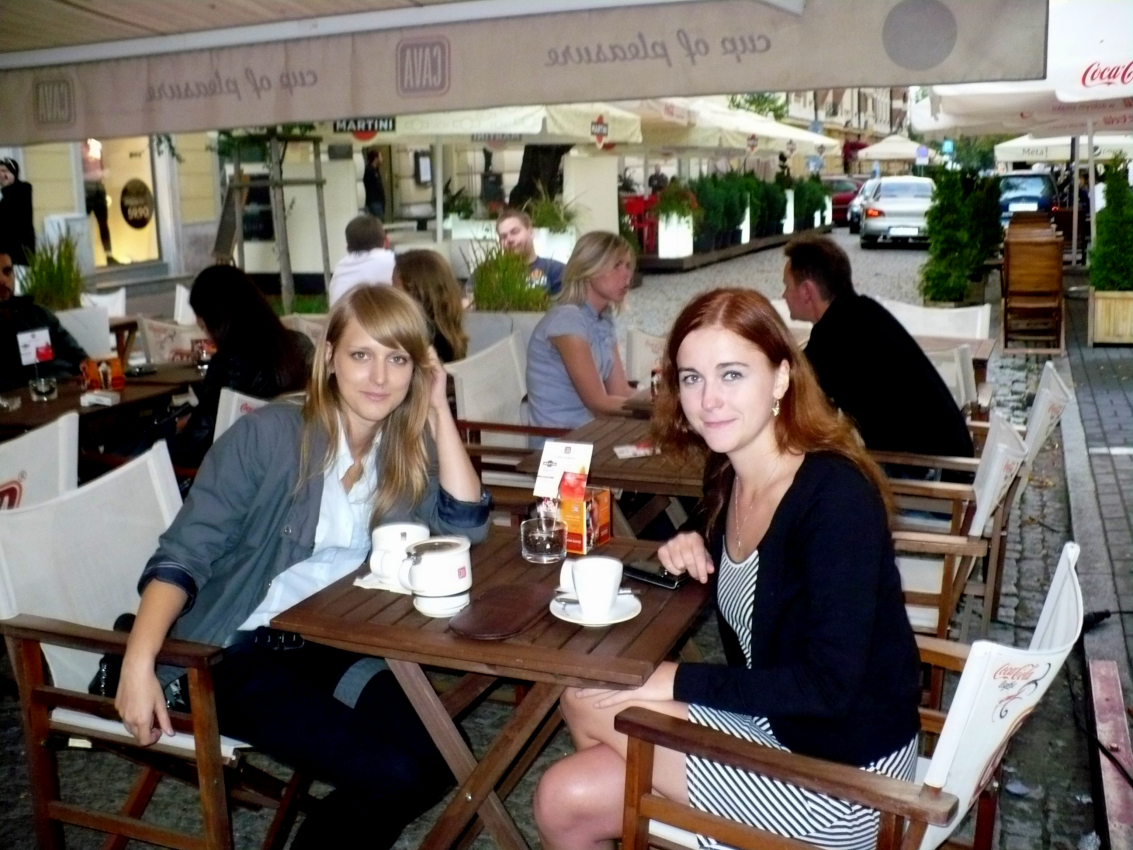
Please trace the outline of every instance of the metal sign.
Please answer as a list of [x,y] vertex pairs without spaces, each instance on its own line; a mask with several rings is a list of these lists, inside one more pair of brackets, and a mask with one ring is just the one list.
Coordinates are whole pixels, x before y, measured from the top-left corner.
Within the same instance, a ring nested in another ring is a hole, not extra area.
[[375,134],[379,132],[396,132],[396,116],[376,116],[374,117],[362,117],[334,120],[333,125],[333,131],[337,133],[368,133]]
[[120,203],[121,212],[127,224],[136,229],[144,229],[152,220],[154,212],[154,195],[146,183],[139,179],[133,178],[126,183],[121,192]]

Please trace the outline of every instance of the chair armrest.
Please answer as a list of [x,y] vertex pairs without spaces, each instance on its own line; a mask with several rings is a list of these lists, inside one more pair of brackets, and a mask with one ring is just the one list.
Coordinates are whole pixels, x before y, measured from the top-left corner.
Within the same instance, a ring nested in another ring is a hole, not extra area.
[[946,556],[951,555],[961,557],[984,557],[988,550],[988,540],[980,538],[902,530],[894,530],[892,534],[894,549],[901,553],[927,554]]
[[[125,653],[129,633],[90,627],[59,620],[31,615],[18,615],[10,619],[0,621],[0,632],[9,638],[35,641],[63,647],[104,654],[121,655]],[[223,648],[187,641],[167,639],[156,657],[157,663],[179,667],[203,669],[214,666],[223,656]]]
[[899,479],[889,478],[887,482],[892,492],[897,495],[913,496],[945,500],[954,502],[969,501],[974,500],[975,494],[974,487],[970,485],[949,482],[921,481],[913,479]]
[[692,754],[817,792],[829,795],[913,820],[934,825],[946,825],[958,809],[958,801],[954,796],[923,786],[864,771],[859,768],[792,753],[742,740],[734,736],[640,707],[632,707],[619,713],[615,719],[615,730],[672,750]]
[[944,723],[947,716],[945,712],[920,706],[919,711],[921,723],[921,731],[935,735],[939,735],[943,728]]
[[970,645],[944,639],[922,635],[915,635],[922,662],[933,666],[955,671],[962,671],[964,667],[970,652]]
[[465,443],[464,448],[470,458],[494,457],[501,458],[511,458],[517,461],[530,455],[532,450],[528,448],[494,446],[477,443]]
[[926,468],[935,468],[974,473],[978,466],[980,460],[973,458],[916,454],[906,452],[870,451],[871,456],[877,463],[887,463]]
[[534,436],[556,437],[563,436],[569,433],[569,429],[507,423],[463,420],[459,419],[455,421],[459,431],[463,434],[470,432],[488,431],[498,433],[510,433]]

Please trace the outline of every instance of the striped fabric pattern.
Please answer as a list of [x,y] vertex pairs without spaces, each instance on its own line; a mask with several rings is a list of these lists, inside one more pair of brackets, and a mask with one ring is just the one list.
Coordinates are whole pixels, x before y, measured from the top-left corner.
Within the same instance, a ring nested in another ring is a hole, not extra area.
[[[690,802],[695,808],[768,831],[807,842],[831,850],[872,850],[876,843],[879,815],[877,811],[691,755],[685,762]],[[722,615],[739,638],[750,668],[751,619],[758,568],[758,549],[741,564],[731,562],[725,547],[718,580],[718,602]],[[689,706],[689,720],[748,741],[782,750],[786,749],[776,738],[767,719],[693,705]],[[865,767],[865,770],[911,781],[915,773],[918,740],[916,735],[905,746]],[[700,847],[722,847],[710,838],[698,836]]]

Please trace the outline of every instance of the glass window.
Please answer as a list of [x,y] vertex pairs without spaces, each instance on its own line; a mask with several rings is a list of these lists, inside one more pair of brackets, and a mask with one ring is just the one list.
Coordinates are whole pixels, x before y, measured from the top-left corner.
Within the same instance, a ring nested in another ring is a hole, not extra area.
[[886,183],[879,184],[878,198],[921,198],[930,199],[932,195],[933,185],[929,183],[913,182],[900,182]]
[[82,146],[82,159],[85,203],[96,267],[160,260],[157,230],[150,138],[144,136],[104,140],[88,139]]
[[1001,198],[1020,197],[1047,199],[1053,198],[1054,192],[1053,183],[1049,176],[1038,174],[1033,175],[1017,175],[1005,176],[1001,178],[1000,188]]

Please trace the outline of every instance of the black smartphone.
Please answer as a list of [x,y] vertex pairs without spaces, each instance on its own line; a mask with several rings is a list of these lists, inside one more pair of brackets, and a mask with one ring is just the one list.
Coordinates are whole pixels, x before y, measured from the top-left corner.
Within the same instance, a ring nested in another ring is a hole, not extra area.
[[124,372],[125,376],[133,378],[156,374],[157,370],[154,366],[148,365],[131,367]]
[[677,589],[688,581],[688,574],[672,574],[666,571],[659,562],[652,560],[644,560],[623,566],[623,573],[626,577],[668,589],[673,590]]

